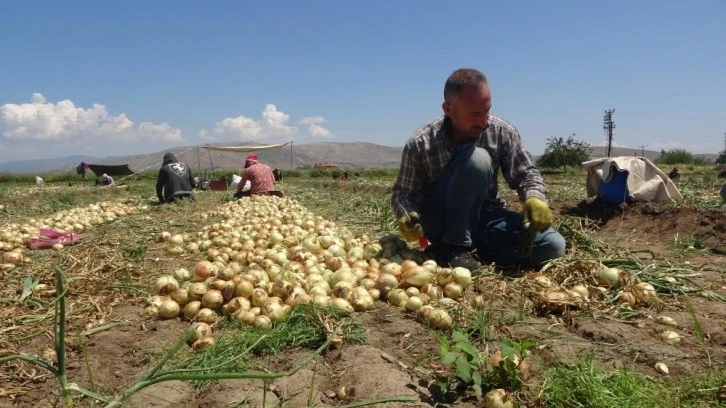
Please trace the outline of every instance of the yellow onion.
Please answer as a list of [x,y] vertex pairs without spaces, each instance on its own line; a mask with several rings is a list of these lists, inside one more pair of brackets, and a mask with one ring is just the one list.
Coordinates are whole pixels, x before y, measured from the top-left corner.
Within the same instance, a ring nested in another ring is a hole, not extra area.
[[217,313],[215,311],[208,308],[201,308],[197,313],[194,319],[198,321],[204,322],[209,324],[213,324],[217,321],[218,317]]
[[193,343],[202,338],[211,337],[212,333],[212,329],[207,323],[201,322],[193,322],[191,326],[191,330],[193,330],[193,335],[189,338],[188,343]]
[[597,279],[598,283],[602,286],[609,287],[618,287],[620,280],[619,271],[617,268],[613,268],[603,267],[597,273]]
[[444,330],[451,328],[453,324],[453,320],[447,311],[443,309],[437,308],[432,308],[428,313],[427,319],[429,324],[439,329]]
[[186,305],[191,299],[187,290],[188,289],[179,288],[170,294],[170,298],[182,307]]
[[257,328],[266,329],[271,329],[273,325],[271,320],[268,316],[264,315],[259,315],[254,318],[253,322],[253,326]]
[[589,300],[589,292],[586,286],[581,284],[579,284],[574,286],[571,290],[572,290],[572,292],[576,293],[585,300]]
[[394,289],[398,286],[398,281],[395,275],[385,272],[380,274],[376,280],[376,288],[379,289],[382,294],[385,294]]
[[390,304],[400,307],[404,307],[409,297],[403,289],[398,288],[390,291],[387,295],[387,299]]
[[158,313],[160,318],[165,319],[170,319],[174,318],[178,316],[180,311],[180,307],[178,303],[170,299],[166,299],[162,301],[158,309]]
[[354,310],[353,306],[347,300],[340,298],[334,298],[330,301],[330,305],[335,308],[341,311],[348,313],[352,313]]
[[681,336],[677,333],[673,331],[665,330],[667,331],[662,332],[660,336],[660,339],[666,343],[670,345],[674,345],[680,342],[681,338]]
[[498,388],[490,390],[485,396],[485,408],[513,408],[514,406],[513,401],[510,395],[503,389]]
[[194,275],[195,280],[199,281],[203,281],[214,275],[214,266],[210,261],[206,260],[198,261],[195,266]]
[[173,277],[178,281],[182,282],[191,279],[192,274],[187,269],[183,268],[179,268],[175,270],[174,270],[172,274]]
[[155,285],[156,292],[160,295],[164,296],[168,295],[177,290],[180,286],[177,280],[173,276],[169,275],[165,275],[158,278]]
[[455,282],[450,282],[445,286],[443,291],[445,296],[452,299],[456,299],[460,297],[462,293],[462,286]]
[[469,269],[462,267],[457,267],[453,269],[454,281],[461,286],[462,289],[466,289],[470,285],[472,281],[472,277],[471,272]]
[[203,307],[210,309],[215,310],[221,307],[224,303],[224,299],[222,294],[219,290],[213,289],[206,292],[203,296],[201,301]]
[[184,307],[184,309],[183,314],[186,319],[191,320],[195,317],[201,308],[201,302],[197,300],[187,303]]
[[187,289],[190,299],[195,300],[201,300],[207,290],[207,288],[205,284],[201,282],[196,282],[189,285]]
[[427,270],[420,266],[417,265],[405,270],[402,274],[401,279],[408,284],[419,287],[429,283],[433,278],[433,274]]
[[209,337],[205,337],[198,340],[192,344],[192,349],[196,351],[197,351],[208,348],[214,346],[215,342],[214,338],[210,336]]
[[422,307],[424,306],[422,299],[418,296],[414,295],[415,296],[410,296],[407,300],[404,306],[405,309],[409,311],[414,312],[418,310]]
[[654,287],[650,284],[645,282],[640,282],[633,286],[631,290],[634,295],[639,302],[646,304],[653,302],[657,297],[656,291]]

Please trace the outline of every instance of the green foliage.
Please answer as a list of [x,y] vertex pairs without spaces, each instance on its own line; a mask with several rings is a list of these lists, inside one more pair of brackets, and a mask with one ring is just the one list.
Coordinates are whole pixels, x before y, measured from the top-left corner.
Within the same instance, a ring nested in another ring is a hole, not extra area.
[[589,159],[589,144],[583,141],[579,141],[570,136],[566,140],[562,137],[554,137],[548,138],[544,153],[539,158],[536,163],[538,167],[551,168],[557,168],[562,167],[566,172],[567,166],[576,167],[581,166],[581,163]]
[[656,161],[656,164],[673,165],[679,164],[690,165],[699,165],[710,164],[704,157],[696,156],[684,149],[672,149],[668,151],[662,150],[661,155]]
[[482,398],[484,389],[497,388],[503,388],[513,391],[520,391],[524,384],[523,380],[520,375],[520,366],[527,350],[535,346],[534,342],[528,341],[518,343],[508,340],[500,341],[500,352],[503,358],[497,366],[492,366],[471,342],[467,334],[459,330],[453,330],[450,343],[442,333],[436,333],[439,342],[441,362],[445,365],[453,366],[455,370],[455,376],[441,376],[437,378],[437,386],[444,392],[450,391],[452,380],[456,379],[460,385],[471,385],[478,399]]
[[719,406],[718,388],[724,383],[726,372],[722,369],[705,376],[683,380],[670,387],[660,381],[626,369],[616,370],[606,370],[598,366],[590,359],[574,365],[556,365],[550,368],[543,385],[541,407],[590,407],[595,408],[618,407],[648,408],[653,407],[671,408],[682,407],[711,407]]
[[721,152],[720,152],[718,157],[715,162],[717,164],[726,164],[726,150],[725,150]]

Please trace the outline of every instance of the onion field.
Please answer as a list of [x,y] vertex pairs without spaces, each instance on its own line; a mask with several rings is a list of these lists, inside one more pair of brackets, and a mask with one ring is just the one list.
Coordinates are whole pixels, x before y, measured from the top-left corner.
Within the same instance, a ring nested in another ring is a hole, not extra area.
[[[687,170],[677,184],[686,199],[681,203],[640,203],[610,207],[585,197],[584,172],[545,174],[555,215],[555,227],[567,239],[567,254],[537,270],[516,270],[487,265],[476,271],[445,267],[425,258],[420,248],[404,242],[397,233],[390,203],[391,175],[345,181],[301,176],[288,178],[277,186],[285,195],[232,200],[232,191],[197,191],[195,201],[157,206],[152,179],[129,180],[122,186],[100,187],[78,181],[37,187],[4,178],[0,190],[0,407],[630,407],[716,407],[726,405],[726,206],[717,195],[720,185],[711,168]],[[37,239],[48,230],[68,232],[66,241]],[[503,190],[510,209],[521,209],[513,191]]]

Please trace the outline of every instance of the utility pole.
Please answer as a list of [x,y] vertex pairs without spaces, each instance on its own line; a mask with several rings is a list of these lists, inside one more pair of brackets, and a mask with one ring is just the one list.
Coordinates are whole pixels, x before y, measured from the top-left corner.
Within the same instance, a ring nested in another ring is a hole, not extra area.
[[644,148],[648,146],[646,145],[639,145],[638,147],[642,148],[641,149],[641,156],[644,156]]
[[612,115],[615,110],[611,108],[610,110],[606,110],[603,119],[603,127],[605,134],[607,138],[607,157],[611,156],[613,132],[615,125],[612,119]]

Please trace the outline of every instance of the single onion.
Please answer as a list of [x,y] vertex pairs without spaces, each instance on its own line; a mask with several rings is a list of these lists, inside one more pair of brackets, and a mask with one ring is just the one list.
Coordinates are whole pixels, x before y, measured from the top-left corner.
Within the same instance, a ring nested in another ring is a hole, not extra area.
[[180,307],[178,303],[170,299],[165,299],[167,300],[162,301],[158,309],[159,317],[163,319],[170,319],[174,318],[178,316],[180,311]]
[[218,317],[217,313],[215,311],[208,308],[201,308],[197,313],[194,320],[204,322],[209,324],[213,324],[217,321]]
[[177,290],[180,286],[177,280],[173,276],[169,275],[165,275],[158,278],[155,285],[156,292],[160,295],[165,296]]
[[497,388],[499,389],[493,389],[485,394],[485,408],[513,408],[514,406],[513,402],[511,398],[507,392],[503,389]]
[[201,302],[197,300],[189,302],[185,305],[184,309],[183,314],[186,319],[191,320],[195,317],[201,308]]
[[203,307],[210,309],[215,310],[219,308],[223,305],[224,299],[222,293],[218,290],[213,289],[206,292],[203,296],[201,301]]
[[170,298],[181,306],[185,306],[191,299],[190,297],[187,289],[180,288],[170,294]]

